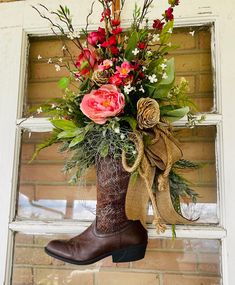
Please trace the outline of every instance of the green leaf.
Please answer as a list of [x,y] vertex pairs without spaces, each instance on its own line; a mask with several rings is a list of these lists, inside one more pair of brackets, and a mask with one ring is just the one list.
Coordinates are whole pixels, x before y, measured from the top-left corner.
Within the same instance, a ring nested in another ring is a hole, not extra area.
[[125,117],[120,118],[125,121],[129,124],[132,129],[132,130],[136,130],[137,125],[137,121],[134,117],[128,116],[123,116]]
[[183,118],[190,110],[188,106],[180,108],[173,110],[169,111],[165,114],[168,116]]
[[69,145],[69,148],[71,148],[75,146],[84,140],[85,136],[85,135],[84,131],[83,133],[81,133],[73,139]]
[[169,41],[171,37],[172,33],[169,33],[169,30],[173,30],[174,22],[175,21],[168,21],[165,25],[161,33],[160,38],[161,44],[167,44]]
[[129,61],[131,61],[135,56],[132,52],[137,46],[137,44],[139,40],[139,36],[137,31],[133,31],[131,35],[128,42],[125,53],[125,58]]
[[68,86],[70,82],[69,78],[65,77],[64,77],[60,79],[58,83],[59,88],[62,89],[66,89]]
[[62,132],[58,134],[58,138],[60,139],[67,138],[72,138],[76,136],[82,132],[83,132],[83,129],[78,128],[73,130],[62,131]]
[[101,157],[103,157],[103,158],[107,156],[109,152],[109,146],[107,143],[105,144],[101,147],[100,152]]
[[57,128],[65,131],[68,130],[72,130],[76,128],[77,128],[75,124],[71,121],[63,119],[54,119],[56,120],[51,120],[51,122],[53,125],[53,126]]

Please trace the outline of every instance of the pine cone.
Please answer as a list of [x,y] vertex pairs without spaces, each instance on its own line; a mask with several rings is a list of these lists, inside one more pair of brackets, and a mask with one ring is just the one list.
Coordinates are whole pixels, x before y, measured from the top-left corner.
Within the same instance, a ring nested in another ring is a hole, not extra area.
[[99,86],[101,86],[107,83],[108,83],[110,75],[110,72],[107,70],[101,71],[103,70],[95,70],[92,76],[92,80]]
[[137,105],[137,118],[138,124],[140,129],[147,129],[152,128],[159,122],[160,118],[160,111],[158,102],[156,100],[149,98],[142,98],[138,100]]

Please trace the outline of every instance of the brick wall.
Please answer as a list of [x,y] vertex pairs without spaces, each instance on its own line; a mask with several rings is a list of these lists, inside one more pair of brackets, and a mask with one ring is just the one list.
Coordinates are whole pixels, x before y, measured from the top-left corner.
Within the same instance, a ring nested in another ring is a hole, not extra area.
[[[110,258],[91,266],[81,267],[70,266],[46,256],[43,251],[43,246],[52,236],[36,236],[17,234],[16,237],[13,285],[50,284],[112,285],[120,284],[150,285],[220,285],[220,245],[218,241],[180,240],[173,242],[169,240],[150,240],[145,260],[137,262],[124,264],[112,264]],[[64,157],[58,153],[57,146],[53,146],[41,152],[34,162],[28,164],[37,143],[48,134],[37,134],[33,132],[30,136],[27,132],[22,135],[22,149],[20,169],[19,192],[26,197],[28,202],[37,201],[44,206],[43,201],[49,201],[60,211],[57,201],[67,201],[63,218],[73,218],[74,202],[80,200],[95,200],[96,196],[95,185],[95,172],[92,168],[86,179],[87,185],[71,186],[67,184],[68,176],[61,173]],[[178,78],[184,76],[190,83],[190,94],[197,102],[201,111],[206,112],[213,110],[213,89],[211,67],[210,36],[209,27],[176,29],[173,38],[173,43],[182,46],[174,53]],[[189,129],[182,129],[178,131],[178,137],[181,141],[184,153],[184,157],[204,164],[204,167],[196,171],[184,173],[185,177],[194,183],[193,188],[200,194],[199,203],[217,203],[217,193],[215,161],[215,145],[216,129],[212,126]],[[61,43],[54,39],[31,38],[30,43],[29,72],[28,91],[25,100],[25,113],[29,106],[36,105],[52,97],[57,97],[61,95],[56,82],[66,71],[56,72],[54,66],[47,63],[48,58],[62,57]],[[45,212],[42,217],[36,212],[31,210],[36,208],[31,204],[20,203],[18,215],[22,218],[49,219],[51,214]],[[195,31],[194,37],[188,32]],[[40,53],[42,60],[37,60]]]
[[[178,240],[174,241],[165,239],[157,240],[150,240],[145,259],[136,262],[113,264],[110,257],[89,266],[73,266],[54,259],[44,254],[43,247],[54,236],[36,236],[17,234],[14,265],[13,285],[22,285],[43,284],[58,285],[62,284],[79,285],[155,285],[220,285],[220,245],[219,241],[213,240]],[[61,238],[68,238],[68,236],[64,236]]]

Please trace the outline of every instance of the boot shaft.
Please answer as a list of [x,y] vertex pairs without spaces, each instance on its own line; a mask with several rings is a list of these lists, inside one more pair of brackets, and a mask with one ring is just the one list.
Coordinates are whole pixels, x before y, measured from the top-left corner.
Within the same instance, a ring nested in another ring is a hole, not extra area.
[[126,226],[127,222],[127,219],[125,211],[125,202],[130,176],[130,174],[123,169],[121,160],[112,158],[111,156],[108,156],[104,158],[98,158],[96,162],[97,180],[97,206],[96,210],[97,230],[102,233],[109,233],[117,231]]

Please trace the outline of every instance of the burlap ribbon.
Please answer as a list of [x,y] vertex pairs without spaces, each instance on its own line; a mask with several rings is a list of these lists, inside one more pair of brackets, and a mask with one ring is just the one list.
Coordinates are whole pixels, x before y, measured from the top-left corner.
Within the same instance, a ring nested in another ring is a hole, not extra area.
[[[122,157],[123,166],[126,171],[131,172],[138,171],[139,177],[135,184],[129,184],[129,186],[126,201],[126,210],[129,219],[140,219],[145,225],[146,221],[146,212],[149,199],[150,199],[152,204],[154,217],[153,223],[155,224],[158,232],[164,232],[166,227],[164,223],[175,224],[188,224],[193,222],[187,219],[175,211],[174,207],[171,200],[169,181],[169,174],[173,164],[182,157],[182,152],[179,146],[178,142],[168,130],[167,128],[158,125],[153,128],[152,132],[148,131],[148,136],[152,140],[146,145],[144,145],[142,133],[137,131],[134,132],[131,137],[137,148],[138,154],[137,158],[133,166],[129,166],[126,160],[125,152],[123,152]],[[155,182],[156,184],[156,193],[154,194],[152,190]]]

